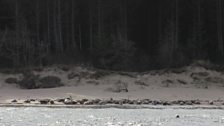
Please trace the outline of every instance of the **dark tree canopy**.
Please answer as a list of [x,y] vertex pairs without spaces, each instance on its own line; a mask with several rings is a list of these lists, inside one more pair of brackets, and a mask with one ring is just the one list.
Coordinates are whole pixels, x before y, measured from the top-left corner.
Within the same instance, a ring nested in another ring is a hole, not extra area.
[[223,43],[224,12],[223,8],[224,0],[0,0],[0,67],[17,67],[59,64],[66,64],[85,63],[105,69],[122,70],[141,71],[166,67],[176,67],[186,65],[194,60],[207,60],[218,63],[223,63],[224,48]]

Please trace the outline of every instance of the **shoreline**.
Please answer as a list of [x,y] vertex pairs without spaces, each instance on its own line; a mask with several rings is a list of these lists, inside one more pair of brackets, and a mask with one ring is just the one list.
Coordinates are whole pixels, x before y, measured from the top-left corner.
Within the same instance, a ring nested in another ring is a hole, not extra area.
[[63,108],[72,109],[162,109],[183,109],[187,110],[200,109],[213,109],[224,110],[224,105],[220,106],[218,105],[191,105],[187,106],[173,105],[169,106],[157,105],[159,106],[151,105],[39,105],[21,104],[0,104],[0,109],[3,108],[48,108],[52,109],[56,108],[57,109],[65,109]]
[[[91,108],[90,105],[96,105],[97,108],[109,107],[105,105],[112,104],[116,107],[121,105],[120,109],[127,105],[134,105],[138,106],[145,105],[159,106],[157,105],[172,106],[185,105],[189,106],[196,105],[206,105],[220,107],[224,106],[224,73],[222,72],[211,70],[198,66],[189,66],[175,70],[165,70],[152,71],[145,73],[128,73],[124,74],[107,71],[103,71],[84,68],[80,66],[69,67],[66,71],[58,67],[53,67],[45,68],[41,71],[32,71],[29,76],[33,77],[31,80],[21,73],[22,74],[6,74],[0,73],[0,106],[22,106],[26,107],[33,106],[46,106],[67,107],[72,104],[71,108],[74,107],[87,106],[81,108]],[[27,82],[26,84],[30,85],[30,82],[36,82],[32,85],[40,84],[44,85],[53,84],[59,81],[65,85],[52,88],[25,89],[20,86],[21,82]],[[38,80],[34,79],[38,76]],[[58,101],[59,97],[62,101]]]
[[222,100],[215,100],[211,101],[205,100],[180,100],[170,101],[160,100],[140,99],[133,100],[127,99],[123,99],[117,100],[110,98],[112,99],[85,99],[75,100],[70,97],[71,98],[67,98],[47,99],[36,99],[16,100],[16,99],[6,102],[4,102],[0,103],[0,108],[3,107],[17,107],[15,108],[24,107],[31,107],[52,108],[70,108],[77,109],[75,108],[92,109],[104,109],[108,108],[127,109],[169,109],[167,108],[176,109],[223,109],[224,111],[224,101]]

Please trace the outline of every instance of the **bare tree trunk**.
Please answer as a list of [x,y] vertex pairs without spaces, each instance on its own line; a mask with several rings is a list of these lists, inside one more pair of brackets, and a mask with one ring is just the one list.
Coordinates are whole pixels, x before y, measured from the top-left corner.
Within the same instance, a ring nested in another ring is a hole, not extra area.
[[47,40],[49,44],[51,39],[50,36],[50,9],[49,4],[50,6],[50,0],[48,0],[47,3]]
[[201,0],[198,0],[198,27],[197,25],[198,29],[197,27],[198,31],[197,29],[198,38],[199,48],[197,52],[197,56],[201,58],[202,57],[201,53],[202,49],[202,31],[201,26],[202,28],[201,15]]
[[176,50],[178,48],[179,34],[179,7],[178,3],[179,5],[178,0],[175,1],[176,5],[176,15],[175,28],[175,38],[174,49]]
[[175,18],[176,14],[175,5],[176,7],[175,3],[172,3],[171,8],[172,12],[171,10],[171,25],[170,23],[171,27],[170,25],[171,37],[170,35],[171,39],[171,43],[169,47],[170,47],[169,62],[171,63],[168,65],[172,65],[174,58],[175,50],[176,46],[175,48],[176,42],[176,23]]
[[98,41],[101,42],[102,40],[102,18],[101,5],[101,0],[98,0]]
[[82,50],[82,37],[81,24],[79,24],[79,42],[80,50]]
[[223,44],[223,26],[222,22],[223,24],[222,20],[223,16],[222,0],[217,0],[217,26],[218,40],[218,48],[221,55],[223,56],[224,51],[223,47],[224,49]]
[[89,7],[89,35],[90,39],[89,37],[90,41],[90,48],[92,51],[93,47],[93,27],[92,14],[92,6],[90,2]]
[[72,8],[71,21],[71,32],[72,36],[71,34],[72,40],[72,47],[75,48],[76,48],[76,44],[75,35],[75,7],[74,3],[75,5],[75,0],[72,0]]
[[18,67],[19,63],[19,48],[17,47],[19,42],[19,19],[18,21],[19,15],[19,11],[18,0],[16,0],[15,14],[16,24],[15,22],[16,26],[16,39],[14,43],[15,52],[15,56],[13,53],[13,65],[14,67]]
[[175,49],[175,23],[173,19],[171,22],[171,40],[170,53],[170,65],[172,65],[174,57]]
[[57,26],[58,28],[57,21],[57,1],[54,1],[54,32],[55,44],[55,48],[57,53],[59,49],[58,48],[59,39],[58,38],[58,30]]
[[127,12],[127,0],[124,0],[124,36],[125,44],[125,48],[127,48],[128,36],[128,27],[127,20],[128,20],[127,17],[128,19]]
[[[42,52],[40,51],[41,49],[42,41],[40,39],[40,1],[38,0],[36,2],[36,42],[38,45],[38,58],[40,56]],[[41,65],[41,59],[38,59],[38,65]]]
[[58,0],[58,25],[59,39],[59,45],[60,51],[62,54],[64,50],[63,45],[63,41],[62,32],[62,28],[61,15],[61,0]]
[[39,6],[40,2],[39,4],[39,0],[35,1],[37,2],[36,5],[36,38],[37,36],[36,40],[39,44],[40,40],[40,29],[39,31],[40,27],[39,25],[40,23],[40,18],[39,20],[40,15],[40,11]]
[[158,15],[158,40],[160,41],[162,38],[162,16],[163,18],[162,13],[162,9],[161,0],[159,0],[159,3],[158,7],[159,5],[158,10],[159,14]]
[[[70,52],[72,48],[71,44],[71,42],[72,44],[71,39],[72,41],[71,36],[72,38],[71,33],[71,27],[70,29],[71,26],[69,22],[70,21],[71,21],[70,17],[72,17],[70,15],[66,15],[66,21],[68,21],[68,23],[66,22],[67,23],[63,26],[66,28],[66,35],[65,33],[66,36],[64,42],[66,39],[66,46],[64,46],[65,49],[63,50],[67,52],[69,50]],[[68,6],[67,8],[69,8]]]
[[18,0],[16,0],[16,4],[15,7],[16,5],[15,10],[15,19],[16,23],[15,21],[16,29],[16,43],[18,40],[18,33],[19,35],[18,31],[19,33],[18,22]]

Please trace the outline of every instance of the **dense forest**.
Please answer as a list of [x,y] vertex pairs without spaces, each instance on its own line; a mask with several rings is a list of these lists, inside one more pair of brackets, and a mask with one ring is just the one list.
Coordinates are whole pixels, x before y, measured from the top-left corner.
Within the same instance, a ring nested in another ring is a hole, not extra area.
[[206,60],[218,63],[223,63],[224,46],[223,41],[224,19],[223,0],[0,0],[0,66],[14,68],[28,66],[45,66],[55,64],[71,64],[82,63],[91,65],[99,68],[115,70],[141,71],[169,67],[177,67],[189,64],[195,60]]

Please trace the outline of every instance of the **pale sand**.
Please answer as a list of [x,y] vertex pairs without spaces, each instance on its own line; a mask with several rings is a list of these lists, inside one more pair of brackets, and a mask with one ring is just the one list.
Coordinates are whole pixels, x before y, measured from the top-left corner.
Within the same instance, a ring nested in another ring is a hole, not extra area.
[[[47,89],[24,90],[19,88],[15,85],[9,85],[4,82],[6,78],[10,77],[14,77],[21,78],[21,75],[12,75],[0,74],[0,103],[5,103],[13,99],[19,99],[23,100],[31,98],[33,99],[44,98],[50,98],[54,99],[59,98],[65,98],[71,96],[75,99],[80,99],[84,98],[93,99],[98,98],[103,99],[107,99],[111,98],[116,99],[141,99],[164,100],[170,100],[168,101],[177,100],[224,100],[224,88],[222,83],[214,84],[208,83],[208,89],[203,88],[204,83],[197,86],[198,84],[193,83],[193,79],[189,76],[193,72],[208,72],[212,76],[223,78],[223,74],[215,71],[209,71],[203,68],[196,68],[188,67],[186,72],[179,74],[170,73],[166,73],[161,75],[151,75],[150,72],[145,74],[135,73],[136,77],[134,78],[128,76],[115,74],[108,75],[97,80],[86,79],[82,78],[79,82],[77,78],[70,80],[67,79],[67,75],[72,72],[76,72],[77,73],[81,72],[86,71],[90,73],[94,73],[94,70],[90,70],[84,69],[80,67],[75,67],[66,72],[61,70],[54,67],[49,68],[45,68],[44,72],[36,72],[36,74],[40,74],[42,76],[52,75],[60,77],[62,81],[67,86],[57,88]],[[116,93],[107,90],[114,87],[118,81],[121,81],[128,84],[128,92]],[[161,82],[168,79],[174,81],[168,88]],[[134,81],[140,81],[145,83],[150,86],[144,86],[136,85]],[[188,83],[185,85],[181,84],[176,80],[183,80]],[[87,81],[92,81],[100,83],[99,85],[95,85]]]
[[118,99],[125,99],[123,98],[130,99],[142,99],[163,100],[197,100],[195,99],[204,100],[224,100],[224,88],[203,89],[189,88],[156,88],[150,89],[152,88],[142,90],[140,89],[135,89],[131,90],[130,89],[128,93],[113,93],[106,91],[104,91],[104,88],[97,86],[85,86],[81,87],[65,87],[50,89],[27,90],[24,90],[12,88],[6,88],[0,89],[0,102],[3,103],[7,101],[8,100],[15,99],[19,99],[23,100],[31,98],[37,99],[40,98],[54,98],[52,99],[61,98],[65,98],[71,96],[75,99],[79,99],[86,98],[91,99],[98,98],[107,99],[111,98]]

